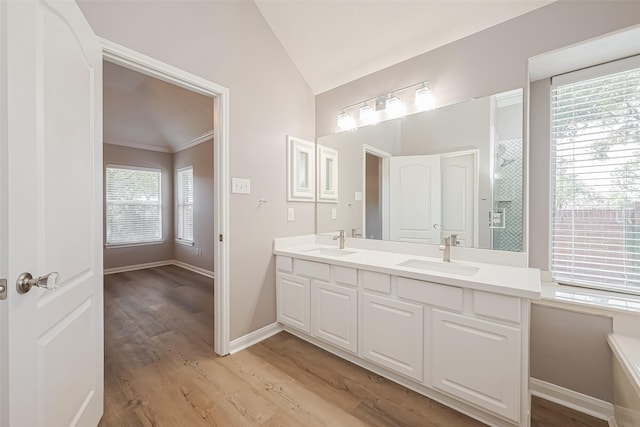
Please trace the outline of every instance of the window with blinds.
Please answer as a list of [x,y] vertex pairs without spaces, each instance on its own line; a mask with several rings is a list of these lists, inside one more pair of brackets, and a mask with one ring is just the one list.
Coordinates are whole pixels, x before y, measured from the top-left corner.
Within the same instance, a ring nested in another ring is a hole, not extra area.
[[192,167],[187,167],[178,170],[177,174],[176,213],[176,239],[187,242],[193,242],[193,204],[194,200],[193,169]]
[[551,154],[553,189],[551,269],[555,282],[640,294],[640,64],[637,58],[630,62],[608,64],[553,79],[551,103]]
[[106,169],[106,245],[115,245],[138,244],[157,242],[162,240],[161,205],[161,170],[108,165]]

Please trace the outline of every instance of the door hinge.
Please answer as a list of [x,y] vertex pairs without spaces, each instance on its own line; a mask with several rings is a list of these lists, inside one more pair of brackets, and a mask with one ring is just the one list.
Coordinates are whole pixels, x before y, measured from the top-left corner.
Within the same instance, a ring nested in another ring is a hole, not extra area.
[[223,235],[221,234],[219,234],[219,242],[223,242]]
[[7,296],[7,280],[5,279],[0,279],[0,300],[6,300]]

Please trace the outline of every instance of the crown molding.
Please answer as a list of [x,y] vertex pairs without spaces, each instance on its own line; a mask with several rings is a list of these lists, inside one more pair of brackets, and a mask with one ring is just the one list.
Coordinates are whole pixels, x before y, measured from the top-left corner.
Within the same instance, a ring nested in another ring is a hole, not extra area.
[[180,145],[181,146],[172,152],[176,153],[187,149],[209,140],[212,140],[214,136],[214,131],[213,129],[195,138]]

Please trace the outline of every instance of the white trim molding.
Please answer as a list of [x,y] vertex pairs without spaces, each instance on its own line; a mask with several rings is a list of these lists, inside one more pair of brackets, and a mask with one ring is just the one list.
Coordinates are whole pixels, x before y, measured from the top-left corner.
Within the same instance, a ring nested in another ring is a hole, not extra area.
[[255,331],[236,339],[230,342],[230,349],[229,353],[233,354],[245,349],[262,341],[284,330],[281,324],[275,322]]
[[106,275],[124,272],[133,271],[151,268],[164,266],[173,264],[173,260],[166,260],[162,261],[138,264],[104,269],[103,274]]
[[572,390],[544,381],[531,377],[529,380],[530,393],[536,396],[597,418],[606,421],[610,423],[614,416],[614,409],[611,403]]
[[177,260],[172,260],[172,264],[179,267],[198,273],[202,275],[210,278],[215,279],[215,275],[213,271],[209,270],[199,267]]
[[216,142],[214,146],[214,215],[214,269],[216,276],[214,299],[214,351],[219,355],[226,355],[229,351],[230,319],[230,227],[229,223],[230,197],[230,158],[229,131],[230,93],[228,88],[108,40],[101,38],[103,53],[103,59],[116,64],[212,98],[214,103],[214,128],[213,138]]
[[212,271],[176,260],[168,260],[155,262],[132,265],[105,269],[103,274],[106,275],[124,272],[133,271],[169,265],[177,266],[194,272],[210,278],[215,279],[215,273]]

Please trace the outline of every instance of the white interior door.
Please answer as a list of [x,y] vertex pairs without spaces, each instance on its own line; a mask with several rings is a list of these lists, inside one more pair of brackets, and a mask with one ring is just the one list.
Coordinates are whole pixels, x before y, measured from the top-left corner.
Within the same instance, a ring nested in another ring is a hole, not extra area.
[[424,155],[422,156],[402,156],[390,158],[390,213],[389,218],[390,240],[421,243],[439,244],[441,234],[440,230],[441,214],[441,188],[440,155]]
[[[102,57],[100,44],[75,3],[39,1],[5,2],[2,18],[6,47],[2,52],[6,71],[3,89],[6,105],[2,112],[8,130],[2,136],[2,147],[7,156],[1,159],[8,180],[1,181],[8,200],[2,218],[6,222],[7,250],[3,255],[9,287],[8,298],[2,302],[9,321],[3,325],[8,343],[0,358],[9,371],[0,386],[6,397],[2,417],[12,426],[96,426],[103,412],[103,307],[102,284],[102,121],[101,117]],[[36,276],[59,271],[59,289],[51,291],[35,287],[25,294],[18,294],[15,283],[21,273],[28,272]]]
[[477,185],[476,158],[475,153],[466,153],[460,155],[442,156],[441,160],[442,192],[442,225],[441,230],[444,236],[454,234],[458,235],[459,246],[468,247],[474,247],[474,232],[477,221],[477,202],[476,189]]

